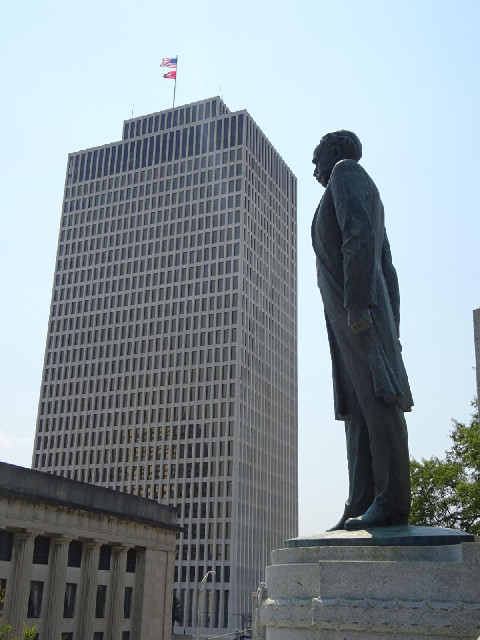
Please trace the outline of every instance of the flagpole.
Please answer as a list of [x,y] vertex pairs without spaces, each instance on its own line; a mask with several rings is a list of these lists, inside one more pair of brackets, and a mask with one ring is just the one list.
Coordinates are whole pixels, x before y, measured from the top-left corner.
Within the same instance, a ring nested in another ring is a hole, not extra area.
[[176,65],[175,82],[174,86],[173,103],[173,109],[175,105],[175,100],[176,86],[178,70],[178,55],[177,53],[176,60]]

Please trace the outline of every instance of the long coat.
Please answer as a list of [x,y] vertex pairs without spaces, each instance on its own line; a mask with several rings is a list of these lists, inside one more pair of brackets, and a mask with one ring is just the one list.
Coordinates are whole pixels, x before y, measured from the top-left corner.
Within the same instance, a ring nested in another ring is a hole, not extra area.
[[[410,411],[413,403],[399,342],[400,302],[397,274],[392,263],[390,248],[384,225],[384,209],[376,186],[364,169],[354,160],[342,160],[336,164],[314,217],[312,225],[312,241],[317,260],[317,281],[323,300],[332,361],[335,407],[335,417],[342,421],[348,416],[348,402],[352,400],[352,383],[357,397],[364,384],[373,384],[375,396],[389,402],[399,402],[404,411]],[[373,325],[366,331],[356,334],[347,325],[348,309],[370,308]]]

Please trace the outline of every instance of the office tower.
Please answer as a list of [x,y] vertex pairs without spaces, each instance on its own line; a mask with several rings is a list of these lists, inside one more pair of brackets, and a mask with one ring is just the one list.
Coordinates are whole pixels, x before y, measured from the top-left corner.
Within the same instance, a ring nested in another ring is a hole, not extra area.
[[[69,155],[33,460],[34,468],[177,505],[184,531],[179,540],[174,588],[184,610],[183,629],[196,629],[198,611],[200,629],[236,629],[248,624],[251,594],[260,582],[271,551],[297,532],[296,209],[296,178],[246,111],[231,112],[218,97],[125,121],[121,141]],[[207,571],[214,571],[205,586],[199,608],[197,602],[200,582]]]

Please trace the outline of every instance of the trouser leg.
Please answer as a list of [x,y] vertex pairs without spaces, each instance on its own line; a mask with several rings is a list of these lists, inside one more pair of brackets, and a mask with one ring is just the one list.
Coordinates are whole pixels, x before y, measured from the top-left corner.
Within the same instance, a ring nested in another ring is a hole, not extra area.
[[375,497],[375,491],[369,437],[367,426],[357,401],[350,404],[349,416],[345,421],[346,444],[349,480],[349,495],[347,503],[349,513],[356,515],[362,515],[373,502]]
[[368,399],[363,393],[359,400],[360,407],[367,427],[375,490],[375,501],[379,504],[390,507],[394,511],[407,515],[410,511],[411,494],[410,481],[410,468],[407,429],[403,412],[397,403],[391,404],[375,397],[372,393]]
[[374,502],[388,507],[395,513],[408,515],[410,511],[410,471],[407,430],[403,412],[397,403],[388,403],[376,396],[366,341],[364,336],[355,334],[347,327],[347,317],[340,314],[327,322],[327,326],[334,364],[334,379],[341,390],[341,396],[347,406],[349,415],[345,423],[349,472],[349,502],[358,503],[365,500],[368,509],[374,494]]

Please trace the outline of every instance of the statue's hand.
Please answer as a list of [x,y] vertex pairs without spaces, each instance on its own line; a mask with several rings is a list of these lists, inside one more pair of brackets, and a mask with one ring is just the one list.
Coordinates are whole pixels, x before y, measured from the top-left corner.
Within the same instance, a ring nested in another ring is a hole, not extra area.
[[369,328],[372,324],[372,320],[371,316],[370,309],[366,308],[357,308],[348,310],[348,325],[351,330],[355,333],[359,333],[363,332]]

